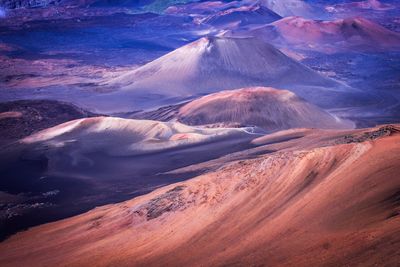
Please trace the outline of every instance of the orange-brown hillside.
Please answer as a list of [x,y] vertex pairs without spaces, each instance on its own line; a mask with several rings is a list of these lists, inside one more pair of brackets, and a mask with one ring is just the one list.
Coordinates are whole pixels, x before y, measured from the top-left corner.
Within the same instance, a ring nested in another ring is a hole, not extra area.
[[[188,181],[164,187],[149,194],[122,203],[100,207],[85,214],[34,228],[16,235],[0,244],[0,266],[242,266],[395,266],[400,260],[400,140],[399,127],[383,127],[371,129],[346,131],[290,130],[261,138],[253,142],[266,145],[252,150],[277,151],[250,158],[241,153],[240,160],[224,164],[216,170]],[[257,151],[248,150],[248,156]]]

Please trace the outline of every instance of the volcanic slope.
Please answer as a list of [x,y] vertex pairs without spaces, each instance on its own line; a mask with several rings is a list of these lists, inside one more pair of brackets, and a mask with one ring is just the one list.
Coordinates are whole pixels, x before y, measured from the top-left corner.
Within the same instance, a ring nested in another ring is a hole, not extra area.
[[400,34],[389,30],[367,19],[361,18],[353,18],[341,19],[330,21],[319,21],[301,18],[302,17],[288,17],[257,29],[253,30],[253,35],[258,36],[262,36],[277,45],[285,45],[293,48],[331,53],[347,51],[373,51],[400,50]]
[[[354,10],[366,10],[383,11],[390,10],[396,8],[396,6],[385,0],[386,4],[378,0],[366,0],[364,1],[359,1],[344,3],[340,3],[332,5],[327,6],[326,9],[329,12],[350,12]],[[392,1],[393,3],[396,1]]]
[[186,98],[228,89],[234,89],[252,86],[272,86],[285,89],[290,89],[296,92],[297,89],[307,87],[310,91],[313,85],[321,89],[307,95],[312,98],[318,98],[323,93],[321,88],[330,88],[339,86],[337,82],[323,76],[288,57],[271,45],[261,40],[252,38],[205,37],[182,47],[160,58],[108,82],[108,86],[120,90],[107,97],[129,100],[131,104],[141,108],[146,103],[160,102],[164,99]]
[[224,137],[231,135],[244,133],[246,129],[208,129],[191,127],[177,122],[160,122],[148,120],[133,120],[108,117],[95,117],[70,121],[42,131],[22,139],[21,142],[26,144],[45,143],[49,145],[56,144],[61,147],[65,144],[79,143],[77,147],[81,153],[96,151],[100,151],[112,155],[131,155],[161,150],[178,147],[182,145],[187,145],[210,141],[215,138]]
[[304,1],[302,0],[260,0],[259,3],[283,17],[292,16],[313,17],[313,12],[314,14],[312,7]]
[[20,197],[22,200],[16,203],[1,199],[4,205],[0,206],[0,240],[6,236],[31,226],[78,214],[100,205],[126,200],[150,191],[157,187],[193,177],[192,173],[180,175],[164,175],[165,172],[193,164],[220,157],[227,154],[255,146],[249,142],[258,134],[250,133],[250,129],[208,129],[188,126],[175,122],[164,123],[155,121],[133,120],[108,117],[95,117],[75,120],[38,132],[10,145],[2,147],[0,151],[0,190]]
[[[161,264],[169,266],[242,266],[255,265],[282,266],[373,266],[377,265],[396,266],[400,259],[399,204],[400,172],[400,136],[398,127],[389,126],[380,128],[348,131],[301,131],[303,137],[266,145],[270,148],[282,147],[279,152],[262,155],[254,159],[242,160],[225,165],[217,170],[190,180],[161,188],[149,194],[118,204],[101,207],[82,215],[38,227],[22,232],[0,244],[0,265],[5,266],[53,266],[57,265],[80,266],[92,265],[101,266],[157,266]],[[280,137],[278,132],[273,138]]]
[[234,90],[230,90],[212,94],[193,101],[181,107],[177,115],[178,121],[190,125],[218,124],[225,125],[257,126],[265,129],[269,131],[275,131],[292,128],[352,128],[353,124],[333,116],[314,105],[308,103],[289,91],[263,87],[257,87]]
[[242,26],[256,24],[265,24],[273,22],[281,19],[281,16],[270,10],[269,9],[259,5],[252,6],[243,6],[222,11],[207,17],[201,22],[215,26],[223,26],[225,30],[228,26]]
[[289,91],[265,87],[252,87],[240,89],[223,91],[205,96],[194,100],[184,104],[164,107],[151,111],[137,113],[130,115],[133,118],[148,119],[152,119],[164,121],[178,121],[188,125],[206,125],[209,127],[233,127],[256,126],[264,129],[268,131],[277,131],[292,128],[352,128],[355,126],[350,121],[342,120],[334,116],[314,105],[307,102]]

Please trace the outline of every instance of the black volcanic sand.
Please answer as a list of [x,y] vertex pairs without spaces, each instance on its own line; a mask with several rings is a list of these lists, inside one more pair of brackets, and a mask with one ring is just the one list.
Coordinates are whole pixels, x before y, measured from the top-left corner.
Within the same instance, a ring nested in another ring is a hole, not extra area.
[[89,161],[81,161],[75,165],[68,148],[60,150],[21,144],[11,146],[0,152],[0,190],[24,199],[14,202],[0,201],[0,237],[2,241],[10,235],[33,226],[83,213],[97,206],[123,201],[149,192],[162,186],[191,178],[200,173],[162,174],[168,171],[213,159],[235,152],[255,147],[249,143],[254,136],[246,135],[227,138],[196,145],[189,146],[135,156],[110,156],[100,152],[82,155]]
[[5,55],[12,58],[20,58],[33,60],[54,58],[75,59],[82,64],[110,66],[130,66],[136,64],[143,64],[167,53],[189,42],[181,39],[194,40],[198,38],[187,30],[185,24],[196,30],[196,25],[192,23],[191,19],[178,16],[160,16],[151,13],[137,14],[127,14],[121,13],[109,14],[105,13],[97,16],[71,17],[29,21],[17,26],[13,25],[6,25],[0,21],[0,32],[3,43],[10,44],[18,48],[14,51],[5,52]]
[[15,101],[0,103],[0,114],[4,112],[17,112],[21,114],[21,116],[14,117],[0,118],[0,145],[15,141],[36,132],[71,120],[95,116],[95,114],[80,108],[69,103],[51,100],[18,100],[20,101]]

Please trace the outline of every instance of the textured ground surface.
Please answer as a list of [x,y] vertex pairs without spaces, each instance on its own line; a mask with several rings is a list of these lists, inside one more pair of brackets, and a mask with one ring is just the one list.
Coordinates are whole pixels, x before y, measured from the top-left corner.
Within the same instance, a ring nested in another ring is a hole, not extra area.
[[[217,266],[222,265],[241,266],[251,264],[264,264],[276,266],[335,266],[347,264],[354,266],[395,266],[399,259],[399,188],[400,136],[397,128],[377,129],[347,132],[333,131],[324,133],[304,130],[283,132],[274,135],[275,143],[266,146],[271,150],[280,147],[280,151],[248,160],[241,160],[224,165],[216,170],[186,182],[171,185],[144,196],[123,203],[101,207],[82,215],[58,222],[37,227],[15,236],[1,244],[0,257],[2,266],[26,265],[47,266],[62,265],[77,266],[88,265],[157,266],[161,261],[165,265]],[[344,135],[360,135],[375,131],[387,133],[368,140],[337,144]],[[297,138],[284,141],[278,139],[298,134]],[[268,142],[267,136],[258,141]]]

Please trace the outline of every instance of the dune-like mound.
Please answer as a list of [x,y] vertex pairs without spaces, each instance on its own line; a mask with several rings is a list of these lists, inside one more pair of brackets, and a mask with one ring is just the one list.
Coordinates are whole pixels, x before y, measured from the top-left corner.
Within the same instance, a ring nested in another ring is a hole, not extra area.
[[[94,117],[70,121],[34,134],[0,150],[0,166],[1,190],[15,196],[15,200],[0,199],[6,205],[0,206],[0,241],[11,234],[29,227],[79,214],[98,206],[125,200],[151,191],[158,187],[193,177],[194,173],[173,175],[164,173],[180,168],[221,157],[241,150],[257,146],[250,141],[261,135],[253,133],[251,128],[233,129],[210,129],[187,126],[177,122],[163,122],[144,120],[134,120],[109,117]],[[16,116],[16,114],[10,113],[6,116]]]
[[121,89],[118,95],[125,96],[132,93],[137,96],[144,95],[149,99],[152,95],[158,99],[169,97],[186,97],[229,89],[241,88],[251,86],[273,86],[283,88],[290,86],[315,85],[327,87],[337,85],[334,81],[328,79],[288,57],[268,43],[255,38],[206,37],[184,46],[166,55],[109,82],[110,86]]
[[21,142],[27,144],[40,143],[44,143],[54,147],[67,147],[76,146],[76,150],[80,153],[100,152],[112,155],[132,155],[163,150],[191,144],[206,142],[224,136],[244,133],[244,130],[238,129],[207,129],[190,127],[178,122],[162,122],[146,120],[134,120],[109,117],[95,117],[83,119],[73,120],[39,132],[25,138]]
[[33,133],[71,120],[94,116],[94,114],[69,103],[51,100],[21,100],[16,101],[0,103],[0,133],[1,139],[0,143],[5,143],[14,141],[27,136]]
[[[303,131],[297,139],[282,139],[279,144],[266,146],[271,149],[279,145],[288,149],[255,158],[232,163],[188,181],[161,188],[149,194],[122,203],[100,207],[88,213],[61,221],[41,226],[22,232],[0,244],[0,265],[5,266],[54,266],[58,265],[79,266],[95,265],[100,266],[157,266],[161,264],[169,266],[258,266],[262,265],[273,266],[396,266],[399,261],[400,237],[398,233],[399,217],[400,159],[400,140],[399,129],[394,126],[346,132],[317,131],[312,134]],[[355,137],[347,142],[343,142],[345,137]],[[304,145],[296,149],[296,142]],[[367,136],[363,140],[357,136]]]
[[269,9],[259,5],[254,5],[252,6],[243,6],[222,11],[215,14],[209,16],[202,20],[202,23],[209,24],[216,27],[223,26],[225,30],[227,27],[234,26],[243,26],[255,24],[266,24],[278,20],[282,17]]
[[337,52],[351,50],[377,50],[400,49],[400,34],[389,30],[369,20],[362,18],[354,18],[342,19],[331,21],[319,21],[306,19],[299,17],[288,17],[258,29],[254,30],[254,35],[262,35],[276,44],[284,45],[288,45],[295,48],[320,51],[325,52]]
[[254,126],[261,127],[269,131],[275,131],[292,128],[338,128],[353,127],[352,123],[341,120],[333,116],[314,105],[308,103],[289,91],[263,87],[258,87],[254,88],[249,88],[219,92],[199,98],[181,107],[176,117],[181,122],[190,125],[199,125],[212,124]]

